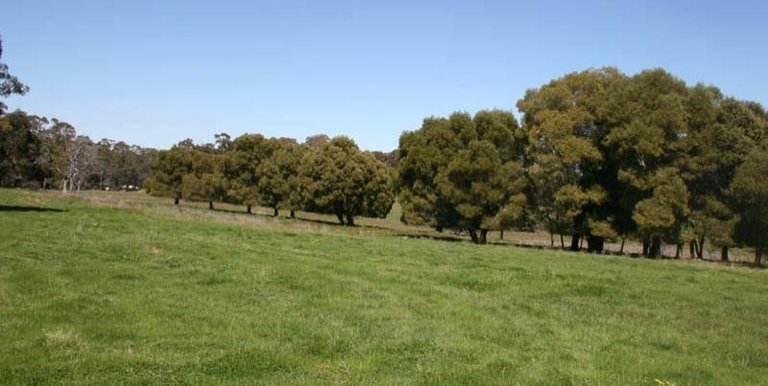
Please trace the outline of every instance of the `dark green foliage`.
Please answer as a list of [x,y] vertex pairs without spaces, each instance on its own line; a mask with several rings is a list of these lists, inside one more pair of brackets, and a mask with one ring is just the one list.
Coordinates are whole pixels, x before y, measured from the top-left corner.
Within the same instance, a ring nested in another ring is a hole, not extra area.
[[336,215],[341,224],[354,225],[354,216],[384,217],[388,214],[394,201],[391,178],[386,166],[367,153],[361,152],[352,139],[337,136],[315,150],[309,150],[303,163],[300,174],[306,191],[306,206],[308,210]]
[[662,242],[677,244],[679,257],[683,242],[690,242],[692,250],[701,258],[705,239],[723,248],[723,257],[727,258],[727,247],[733,243],[731,236],[735,218],[727,203],[726,191],[735,171],[749,152],[766,136],[768,125],[765,112],[759,104],[724,98],[717,88],[700,85],[689,87],[681,80],[660,69],[646,70],[630,78],[611,68],[569,74],[535,90],[529,90],[517,105],[524,114],[524,128],[530,141],[526,153],[526,169],[530,184],[527,191],[536,211],[551,233],[573,233],[571,249],[580,249],[580,238],[587,238],[590,250],[601,251],[604,238],[635,236],[645,240],[645,254],[659,256]]
[[671,168],[660,169],[649,182],[653,187],[651,196],[638,202],[634,210],[632,219],[638,224],[638,235],[645,240],[651,240],[651,247],[647,254],[652,257],[661,257],[660,241],[665,241],[675,243],[679,241],[685,219],[688,213],[688,193],[685,185],[675,169]]
[[249,206],[260,205],[260,196],[259,185],[262,175],[262,164],[271,158],[277,145],[260,134],[244,134],[233,141],[230,152],[225,153],[223,175],[228,181],[228,196],[233,202]]
[[403,206],[403,222],[414,224],[426,224],[439,229],[448,228],[468,231],[475,243],[485,243],[487,231],[502,229],[510,226],[522,216],[525,198],[522,192],[525,186],[522,164],[524,139],[514,116],[507,111],[480,111],[473,117],[465,113],[455,113],[448,118],[426,118],[421,129],[415,132],[402,134],[400,141],[398,172],[398,185],[400,189],[400,201]]
[[270,158],[264,160],[260,166],[260,177],[258,185],[260,204],[273,209],[277,215],[279,208],[293,211],[303,208],[305,192],[300,173],[304,156],[308,150],[304,147],[290,141],[282,141],[278,139],[271,139],[275,149]]
[[182,177],[182,182],[181,197],[187,200],[209,202],[209,209],[213,209],[213,201],[222,201],[227,191],[227,180],[223,177],[221,164],[223,159],[220,154],[216,153],[212,147],[197,147],[192,151],[191,158],[191,168],[190,172]]
[[146,184],[146,188],[149,193],[157,196],[172,197],[177,202],[181,198],[184,176],[190,173],[192,169],[193,155],[193,147],[190,140],[186,140],[179,143],[168,150],[160,151],[157,159],[152,169],[153,173]]
[[0,186],[9,187],[27,186],[29,180],[36,180],[42,176],[43,171],[38,163],[39,158],[43,157],[40,140],[35,134],[37,125],[35,117],[29,116],[25,112],[17,111],[0,117]]
[[528,190],[531,202],[544,224],[551,233],[573,233],[576,243],[582,235],[588,236],[609,237],[616,235],[609,223],[611,212],[604,209],[610,207],[608,193],[615,190],[615,184],[606,183],[615,175],[615,160],[603,150],[604,138],[616,124],[618,117],[616,97],[627,81],[626,77],[612,67],[569,74],[538,89],[527,91],[525,97],[516,104],[524,116],[524,129],[529,142],[526,152],[526,165],[530,186]]
[[120,189],[126,186],[140,186],[151,176],[151,169],[157,156],[157,150],[128,144],[122,141],[117,142],[107,139],[103,139],[96,144],[98,149],[98,158],[97,167],[94,173],[90,178],[90,185],[102,188],[109,187],[113,189]]
[[755,264],[760,264],[763,253],[768,250],[768,152],[764,147],[750,153],[745,161],[738,169],[731,185],[731,192],[736,209],[740,217],[736,225],[735,234],[737,240],[747,245],[755,248]]

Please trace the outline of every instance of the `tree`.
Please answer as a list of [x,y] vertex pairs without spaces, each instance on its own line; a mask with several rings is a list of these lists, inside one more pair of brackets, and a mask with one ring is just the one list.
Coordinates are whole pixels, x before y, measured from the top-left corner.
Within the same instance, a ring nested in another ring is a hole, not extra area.
[[223,164],[223,176],[229,181],[227,195],[231,200],[239,204],[247,205],[247,213],[251,213],[251,207],[260,204],[259,182],[262,176],[262,163],[271,158],[275,145],[260,134],[244,134],[233,141],[231,151],[227,152]]
[[522,215],[525,198],[522,192],[525,184],[522,166],[522,134],[514,116],[508,112],[495,110],[479,112],[473,117],[465,113],[455,113],[448,118],[427,118],[419,131],[403,134],[400,140],[398,174],[398,183],[403,211],[403,222],[415,224],[427,224],[440,229],[444,227],[468,231],[474,243],[486,243],[489,230],[501,230],[509,226]]
[[316,134],[318,135],[313,135],[306,138],[305,143],[308,146],[312,148],[320,148],[324,145],[328,143],[330,139],[327,135],[323,134]]
[[392,151],[387,153],[380,151],[375,151],[371,152],[374,157],[375,158],[389,167],[396,168],[398,161],[398,153],[396,149]]
[[167,150],[160,151],[156,161],[152,168],[152,176],[148,179],[145,187],[150,194],[165,197],[173,197],[175,206],[177,206],[182,195],[183,180],[184,176],[190,173],[192,169],[192,157],[193,145],[191,140],[185,140]]
[[[25,95],[29,90],[29,88],[18,80],[18,78],[10,74],[8,66],[4,63],[0,62],[0,96],[4,97],[4,98],[14,94],[19,95]],[[7,107],[3,102],[0,102],[0,116],[4,115]],[[2,38],[0,38],[0,58],[2,58],[3,49],[2,46]]]
[[704,86],[699,84],[689,90],[686,106],[688,113],[688,131],[682,141],[683,152],[675,162],[678,167],[691,195],[691,214],[689,218],[689,241],[692,256],[703,258],[703,248],[707,239],[721,248],[721,259],[728,260],[728,247],[733,244],[732,233],[736,218],[733,212],[729,207],[726,193],[737,168],[756,145],[761,137],[765,127],[764,114],[759,107],[750,102],[743,102],[728,98],[724,99],[717,88]]
[[436,179],[438,172],[447,166],[449,160],[459,150],[460,145],[449,119],[432,117],[424,119],[420,130],[413,132],[405,132],[400,136],[398,175],[397,179],[399,202],[402,206],[402,221],[407,224],[422,225],[427,225],[435,228],[439,231],[456,223],[458,215],[441,193],[436,183]]
[[561,246],[565,247],[562,237],[564,233],[572,233],[571,249],[579,250],[581,238],[587,238],[589,251],[602,252],[605,237],[616,236],[611,224],[609,195],[611,180],[615,180],[615,163],[603,152],[603,139],[616,125],[617,118],[614,103],[618,94],[616,90],[625,85],[628,79],[614,68],[605,68],[569,74],[537,89],[528,90],[524,98],[517,102],[518,109],[524,114],[523,123],[528,142],[526,150],[526,169],[530,184],[528,191],[531,203],[551,234],[560,234]]
[[652,195],[648,198],[641,200],[635,207],[633,214],[633,220],[637,223],[639,235],[645,240],[651,240],[647,255],[658,258],[662,256],[661,241],[665,241],[677,243],[680,238],[684,221],[688,213],[688,193],[684,182],[675,168],[666,168],[658,171],[656,175],[651,179],[650,184],[653,188]]
[[77,132],[73,126],[66,122],[53,118],[49,120],[45,118],[39,118],[40,123],[37,127],[35,135],[40,139],[40,154],[36,163],[43,169],[43,175],[42,184],[44,189],[48,187],[49,181],[51,186],[60,186],[63,188],[69,166],[69,160],[67,152],[67,148],[70,144],[77,136]]
[[273,209],[275,217],[279,214],[279,209],[285,209],[290,210],[291,218],[295,217],[295,210],[302,208],[303,204],[303,191],[301,182],[300,171],[303,157],[306,152],[305,148],[292,141],[280,139],[271,139],[275,147],[271,157],[263,161],[260,168],[261,177],[258,184],[259,195],[261,204]]
[[336,215],[342,225],[353,226],[355,216],[385,217],[389,212],[394,201],[390,176],[385,165],[378,161],[369,154],[361,152],[352,139],[342,136],[334,138],[317,149],[309,152],[302,166],[301,171],[308,197],[306,205],[309,210]]
[[0,117],[0,186],[13,187],[22,186],[29,181],[39,178],[43,171],[38,162],[41,157],[40,153],[41,149],[39,138],[35,134],[40,122],[34,117],[20,111]]
[[493,144],[487,141],[471,141],[466,149],[460,151],[442,171],[436,176],[438,188],[460,216],[456,226],[468,231],[473,242],[481,244],[486,243],[488,230],[500,230],[510,226],[521,216],[526,197],[521,193],[524,183],[522,168],[520,162],[511,161],[502,163],[499,153]]
[[[644,225],[637,224],[638,217],[650,221],[650,203],[666,200],[655,193],[657,188],[664,193],[668,187],[658,185],[667,183],[659,175],[679,177],[681,173],[675,164],[685,150],[685,140],[689,132],[688,113],[686,109],[687,88],[685,83],[661,69],[644,71],[632,77],[629,82],[616,96],[613,110],[620,114],[616,124],[603,140],[605,154],[610,154],[616,169],[616,182],[609,190],[612,201],[617,203],[620,213],[616,216],[627,220],[627,210],[631,210],[631,217],[642,236],[650,237],[643,240],[645,256],[661,250],[662,235],[683,235],[678,231],[686,220],[666,212],[666,221],[674,217],[674,222],[663,221]],[[668,227],[664,232],[657,227],[663,223]],[[679,246],[680,240],[667,240]],[[639,208],[639,203],[648,201]]]
[[201,146],[194,149],[191,154],[191,167],[190,172],[182,177],[181,197],[190,201],[199,201],[208,202],[210,210],[214,209],[213,201],[217,200],[221,201],[226,193],[227,189],[227,181],[223,177],[221,170],[221,158],[212,147]]
[[94,167],[97,157],[97,149],[93,142],[86,136],[78,136],[66,144],[66,157],[67,161],[64,178],[62,182],[62,191],[66,192],[75,190],[80,191]]
[[755,248],[755,264],[760,265],[762,260],[763,253],[768,249],[768,177],[768,151],[764,148],[753,150],[748,156],[745,161],[737,170],[730,189],[734,206],[740,217],[735,227],[735,237],[737,241]]

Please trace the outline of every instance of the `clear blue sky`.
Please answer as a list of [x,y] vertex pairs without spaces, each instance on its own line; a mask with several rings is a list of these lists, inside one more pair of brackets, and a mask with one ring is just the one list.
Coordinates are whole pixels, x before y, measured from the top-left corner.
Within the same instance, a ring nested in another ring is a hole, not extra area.
[[1,60],[32,89],[27,96],[7,99],[9,107],[66,120],[94,139],[111,138],[145,146],[165,148],[187,137],[200,141],[212,141],[214,133],[225,131],[234,136],[247,132],[303,139],[310,134],[349,135],[365,150],[394,150],[402,131],[418,129],[423,117],[490,108],[516,110],[515,104],[528,88],[537,87],[568,72],[611,65],[630,75],[647,68],[662,67],[692,84],[698,82],[719,86],[726,95],[768,103],[768,2],[760,1],[392,1],[105,1],[3,1],[0,28],[5,50]]

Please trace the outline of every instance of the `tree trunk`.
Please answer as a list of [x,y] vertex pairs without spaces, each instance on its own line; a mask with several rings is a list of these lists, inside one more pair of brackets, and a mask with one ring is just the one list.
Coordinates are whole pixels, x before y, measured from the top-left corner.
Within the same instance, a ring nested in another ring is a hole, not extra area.
[[563,235],[564,234],[560,233],[560,237],[561,249],[565,250],[564,239]]
[[209,203],[208,209],[211,210],[215,209],[214,208],[213,201],[209,201],[208,203]]
[[550,233],[550,244],[551,248],[554,248],[554,235],[551,231]]
[[487,236],[489,232],[490,231],[486,229],[482,229],[481,231],[480,229],[480,244],[486,244],[487,242]]
[[689,249],[690,257],[691,259],[695,259],[696,255],[696,242],[695,240],[691,240],[689,244]]
[[662,256],[662,250],[661,252],[662,245],[660,237],[656,236],[651,239],[650,249],[649,247],[649,253],[650,257],[655,258],[661,258]]
[[477,230],[469,230],[469,232],[472,242],[476,244],[484,244],[487,242],[487,238],[488,230],[484,229],[479,230],[479,234]]
[[705,242],[705,238],[703,237],[701,237],[698,241],[697,243],[698,249],[697,251],[698,259],[703,259],[703,246]]
[[722,246],[721,249],[721,261],[725,262],[729,261],[729,251],[727,246]]
[[625,243],[625,237],[622,237],[619,253],[621,255],[623,255],[624,251]]
[[646,257],[650,256],[649,255],[649,247],[650,243],[648,239],[643,239],[642,246],[642,255]]
[[180,199],[177,195],[175,198],[174,196],[174,205],[178,206],[179,204]]
[[598,253],[602,254],[604,250],[604,238],[602,237],[590,235],[587,239],[588,248],[588,252],[593,253]]
[[338,212],[336,214],[339,221],[341,225],[344,225],[344,218],[343,213],[339,212]]
[[294,219],[296,218],[295,215],[295,210],[290,210],[290,218]]
[[246,209],[246,213],[248,214],[252,214],[252,207],[251,205],[247,205]]
[[579,233],[574,233],[572,236],[571,245],[570,249],[573,251],[579,251],[580,249],[580,244],[581,238]]
[[756,247],[755,250],[755,265],[760,266],[762,261],[762,250],[760,247]]
[[683,245],[682,243],[678,243],[676,247],[675,259],[680,259],[680,258],[682,254]]
[[347,226],[353,226],[355,225],[354,220],[354,218],[352,214],[347,214],[346,217]]
[[276,207],[274,208],[273,209],[273,217],[278,217],[279,213],[279,209]]
[[504,231],[502,228],[500,231],[500,240],[504,240]]

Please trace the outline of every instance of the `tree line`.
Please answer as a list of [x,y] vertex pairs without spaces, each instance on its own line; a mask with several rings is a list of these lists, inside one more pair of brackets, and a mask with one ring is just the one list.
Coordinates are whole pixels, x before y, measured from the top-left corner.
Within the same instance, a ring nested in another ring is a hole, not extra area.
[[95,142],[86,136],[78,135],[75,128],[64,121],[31,115],[21,111],[16,111],[0,116],[0,186],[51,189],[60,189],[64,191],[78,191],[84,189],[120,189],[137,190],[150,175],[151,166],[155,161],[158,150],[131,145],[124,142],[105,139]]
[[701,84],[690,86],[662,69],[647,70],[630,77],[611,67],[568,74],[536,89],[530,89],[516,105],[522,114],[521,124],[507,111],[481,111],[474,115],[458,112],[448,117],[427,117],[419,130],[404,133],[400,138],[398,176],[399,195],[405,223],[466,230],[476,243],[485,243],[487,232],[513,226],[539,225],[560,239],[561,248],[566,248],[565,235],[570,237],[567,248],[580,251],[585,240],[590,252],[603,252],[605,240],[621,240],[622,252],[626,237],[643,241],[643,255],[659,258],[664,242],[675,246],[679,258],[687,245],[692,256],[701,258],[707,241],[721,248],[723,260],[728,260],[728,248],[737,244],[754,247],[758,264],[768,244],[768,115],[759,103],[724,97],[719,89]]
[[214,201],[244,205],[248,214],[257,205],[273,209],[274,216],[278,216],[280,210],[288,210],[291,217],[295,217],[295,211],[302,210],[336,215],[341,225],[353,225],[356,216],[383,217],[388,214],[394,201],[392,171],[372,153],[361,151],[351,139],[343,136],[332,138],[322,135],[309,137],[302,145],[292,138],[267,138],[259,134],[245,134],[232,140],[227,133],[215,135],[215,143],[197,145],[191,140],[184,140],[166,151],[161,151],[145,187],[150,194],[171,197],[177,205],[180,199],[208,202],[210,210],[214,208]]
[[[292,139],[246,134],[232,140],[228,134],[218,134],[215,143],[198,145],[187,139],[167,150],[157,152],[110,141],[93,142],[66,123],[15,112],[4,116],[5,105],[0,104],[0,186],[61,186],[63,190],[128,183],[138,185],[149,175],[144,186],[151,194],[209,202],[220,201],[244,205],[249,213],[255,204],[293,213],[299,209],[336,215],[340,223],[353,225],[355,216],[386,216],[396,196],[403,209],[402,222],[466,232],[475,243],[486,244],[488,232],[514,228],[548,230],[554,246],[556,235],[562,248],[603,253],[606,241],[620,241],[622,253],[626,238],[642,240],[644,256],[661,257],[663,244],[675,245],[678,258],[688,249],[691,256],[702,258],[707,242],[721,249],[722,260],[727,260],[730,246],[753,246],[758,265],[768,245],[768,112],[758,103],[724,96],[718,88],[701,84],[691,86],[662,69],[645,70],[631,77],[611,67],[571,73],[527,92],[517,103],[521,122],[509,111],[456,112],[448,117],[427,117],[418,130],[402,133],[398,149],[391,153],[363,152],[348,137],[313,136],[301,144]],[[0,95],[24,94],[28,89],[0,62]]]

